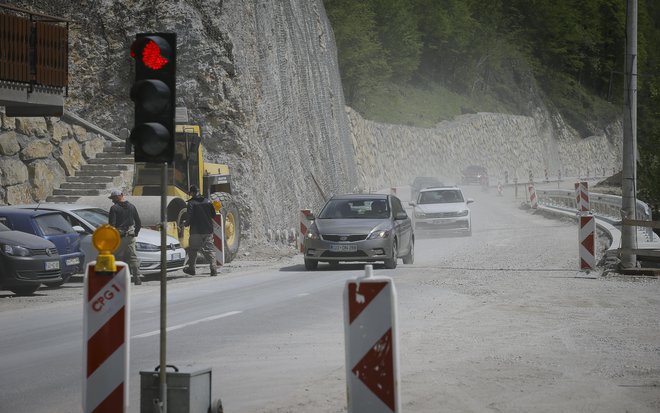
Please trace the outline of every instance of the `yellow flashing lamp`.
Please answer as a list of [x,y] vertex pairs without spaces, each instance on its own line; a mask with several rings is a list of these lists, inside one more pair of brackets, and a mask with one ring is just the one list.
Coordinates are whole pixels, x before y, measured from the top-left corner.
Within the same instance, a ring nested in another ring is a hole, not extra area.
[[212,203],[217,213],[219,212],[222,206],[221,202],[220,201],[216,199],[217,200],[213,200]]
[[113,253],[119,246],[121,241],[119,232],[116,228],[108,224],[103,224],[95,230],[92,236],[92,244],[99,252],[96,261],[95,269],[96,273],[116,273],[117,270]]

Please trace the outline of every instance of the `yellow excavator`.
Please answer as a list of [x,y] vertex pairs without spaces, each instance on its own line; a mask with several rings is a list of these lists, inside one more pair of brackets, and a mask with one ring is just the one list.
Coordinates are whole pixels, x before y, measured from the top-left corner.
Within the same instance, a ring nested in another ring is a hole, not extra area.
[[[187,220],[187,210],[188,190],[193,184],[218,207],[224,219],[224,249],[225,263],[231,262],[237,255],[240,243],[240,230],[241,226],[238,208],[232,196],[232,179],[227,165],[204,162],[201,140],[202,136],[200,127],[196,125],[176,124],[174,161],[168,165],[166,194],[166,211],[167,233],[178,239],[184,248],[188,248],[189,230],[184,224]],[[161,189],[162,173],[160,164],[146,163],[135,163],[133,187],[129,201],[136,206],[143,226],[157,229],[161,223]],[[83,196],[78,198],[77,203],[92,205],[108,209],[108,196]]]
[[[167,232],[179,240],[185,249],[188,245],[188,228],[184,224],[187,220],[187,208],[186,200],[190,198],[187,193],[190,186],[194,185],[215,204],[220,206],[220,212],[224,219],[224,245],[225,263],[231,262],[238,253],[240,242],[240,218],[237,206],[232,195],[232,182],[228,165],[204,162],[201,141],[202,137],[200,127],[196,125],[176,125],[174,161],[168,166],[166,196],[167,200],[166,218],[168,225]],[[143,163],[136,163],[133,181],[133,190],[130,200],[138,209],[143,225],[150,226],[160,224],[161,166],[157,164]]]

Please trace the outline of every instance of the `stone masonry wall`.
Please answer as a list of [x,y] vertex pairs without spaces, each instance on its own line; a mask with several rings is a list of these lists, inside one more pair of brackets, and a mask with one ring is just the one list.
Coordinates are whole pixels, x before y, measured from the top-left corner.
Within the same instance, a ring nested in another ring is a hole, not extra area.
[[458,116],[455,120],[440,123],[434,128],[417,128],[399,125],[382,124],[365,120],[353,110],[347,108],[351,126],[351,136],[357,160],[359,186],[366,191],[410,184],[415,176],[433,176],[441,178],[448,184],[459,183],[462,169],[471,164],[482,165],[488,169],[492,185],[494,180],[502,180],[507,170],[511,181],[516,175],[520,182],[527,182],[530,169],[536,182],[543,180],[546,168],[550,177],[555,177],[560,169],[563,176],[608,176],[621,169],[621,151],[622,131],[620,123],[616,123],[603,135],[580,139],[577,133],[564,125],[558,120],[492,113],[482,113]]
[[56,118],[13,118],[5,116],[4,111],[0,111],[0,205],[12,205],[42,201],[69,176],[74,175],[88,159],[95,157],[103,148],[105,139],[78,126],[65,123]]

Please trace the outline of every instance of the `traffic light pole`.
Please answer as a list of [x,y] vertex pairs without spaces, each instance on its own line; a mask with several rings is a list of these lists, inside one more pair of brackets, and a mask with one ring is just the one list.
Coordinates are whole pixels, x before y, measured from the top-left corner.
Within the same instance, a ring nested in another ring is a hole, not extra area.
[[159,374],[160,384],[159,388],[160,394],[160,413],[167,413],[167,392],[166,367],[166,327],[167,329],[166,314],[167,270],[167,262],[166,241],[167,231],[166,212],[167,198],[166,194],[167,186],[167,162],[161,163],[161,172],[162,176],[161,187],[161,266],[160,311],[160,369]]

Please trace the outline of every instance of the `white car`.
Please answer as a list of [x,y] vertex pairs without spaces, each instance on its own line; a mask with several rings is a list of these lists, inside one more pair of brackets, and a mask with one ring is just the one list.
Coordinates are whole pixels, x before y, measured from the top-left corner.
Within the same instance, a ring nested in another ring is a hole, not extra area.
[[416,201],[408,203],[415,208],[413,214],[414,218],[415,230],[442,230],[446,229],[462,231],[465,235],[469,236],[472,234],[471,221],[471,214],[468,205],[473,202],[473,199],[465,198],[460,188],[453,186],[448,187],[439,187],[427,188],[420,191]]
[[[108,222],[108,211],[90,205],[74,204],[41,203],[42,204],[20,205],[15,206],[21,208],[60,211],[73,226],[81,226],[84,230],[81,234],[81,249],[85,255],[85,269],[88,262],[96,260],[98,252],[91,242],[91,236],[97,227]],[[137,257],[139,261],[140,270],[143,275],[160,273],[161,253],[160,254],[161,233],[151,229],[142,227],[136,240]],[[186,253],[177,239],[167,235],[167,272],[181,270],[184,266]]]

